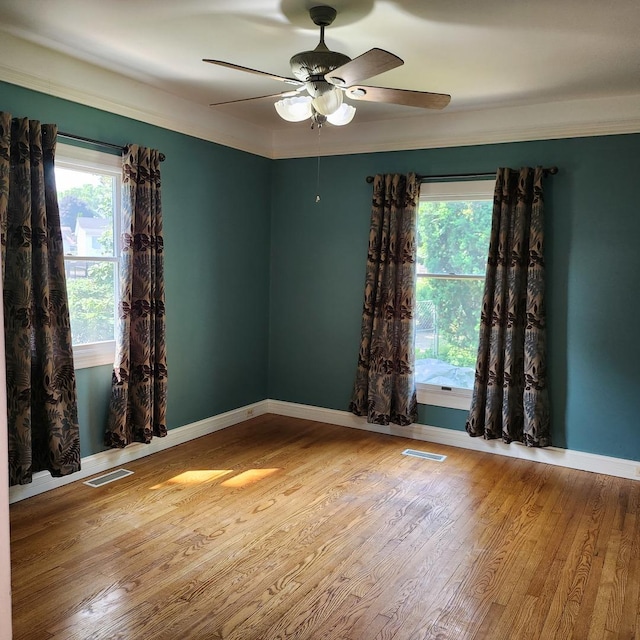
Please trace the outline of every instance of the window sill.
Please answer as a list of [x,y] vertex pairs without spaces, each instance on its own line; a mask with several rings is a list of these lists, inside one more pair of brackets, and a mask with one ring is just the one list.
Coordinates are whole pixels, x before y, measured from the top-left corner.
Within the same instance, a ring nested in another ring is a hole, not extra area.
[[115,341],[108,341],[96,343],[73,346],[74,365],[75,369],[80,369],[106,365],[113,365],[115,354]]
[[429,384],[417,383],[416,387],[418,403],[423,404],[465,410],[469,410],[471,405],[472,391],[467,389],[443,387]]

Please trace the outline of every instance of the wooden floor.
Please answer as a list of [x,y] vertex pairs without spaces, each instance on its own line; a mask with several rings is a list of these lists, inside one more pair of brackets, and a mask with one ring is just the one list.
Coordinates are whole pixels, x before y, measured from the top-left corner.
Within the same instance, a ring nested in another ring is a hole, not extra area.
[[[264,416],[127,465],[135,474],[95,490],[78,482],[11,506],[14,639],[275,640],[280,638],[325,640],[518,639],[630,640],[640,638],[640,482],[288,418]],[[406,446],[448,455],[443,464],[400,455]]]

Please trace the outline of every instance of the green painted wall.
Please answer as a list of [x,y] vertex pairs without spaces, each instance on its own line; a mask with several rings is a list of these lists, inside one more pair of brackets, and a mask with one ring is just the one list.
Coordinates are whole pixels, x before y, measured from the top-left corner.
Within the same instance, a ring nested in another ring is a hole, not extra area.
[[[162,167],[167,313],[167,352],[169,372],[168,427],[174,428],[267,398],[270,196],[272,164],[270,160],[12,85],[0,83],[0,110],[42,121],[57,123],[60,130],[121,145],[130,142],[160,149],[167,157]],[[101,451],[110,389],[111,366],[78,370],[77,375],[82,456]]]
[[[640,299],[635,295],[640,268],[640,213],[639,209],[640,135],[631,135],[332,157],[321,159],[321,202],[315,204],[317,159],[270,160],[0,82],[0,110],[57,123],[62,130],[119,144],[132,142],[161,149],[168,157],[162,168],[166,255],[169,379],[169,428],[174,428],[267,398],[345,410],[348,404],[357,358],[371,195],[365,176],[381,172],[458,173],[494,170],[497,166],[559,165],[560,173],[546,181],[549,350],[554,443],[559,447],[640,460],[638,401],[640,348],[636,328]],[[83,456],[100,451],[110,386],[110,367],[98,367],[77,372]],[[420,423],[462,430],[465,412],[421,405]]]
[[[368,234],[371,187],[364,178],[375,173],[415,171],[424,175],[496,170],[497,166],[558,165],[561,173],[546,180],[549,358],[554,445],[575,450],[640,460],[640,341],[637,334],[640,300],[637,294],[640,271],[640,135],[615,136],[333,157],[321,159],[321,201],[316,205],[316,159],[276,160],[273,175],[273,205],[271,215],[271,304],[269,378],[269,398],[343,410],[348,406],[357,359]],[[463,430],[466,412],[421,405],[420,423]]]

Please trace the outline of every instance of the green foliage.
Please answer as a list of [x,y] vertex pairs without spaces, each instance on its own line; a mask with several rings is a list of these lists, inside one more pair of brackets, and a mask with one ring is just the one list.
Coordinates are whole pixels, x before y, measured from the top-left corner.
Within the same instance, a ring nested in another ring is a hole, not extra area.
[[100,238],[100,243],[103,249],[102,253],[103,255],[112,256],[114,253],[114,245],[113,230],[113,226],[106,229]]
[[[68,293],[72,332],[74,344],[83,344],[114,339],[114,264],[107,262],[91,262],[68,260],[66,264]],[[88,183],[78,187],[72,187],[58,194],[61,220],[61,224],[69,227],[75,232],[77,217],[98,217],[113,221],[113,180],[110,176],[102,175],[96,185]],[[100,238],[102,249],[101,254],[107,256],[113,255],[113,231],[110,227]]]
[[67,191],[59,199],[59,205],[60,221],[62,226],[69,226],[74,232],[76,224],[77,217],[95,217],[96,213],[90,204],[75,194]]
[[432,359],[438,357],[434,349],[416,348],[415,353],[415,359]]
[[423,265],[427,272],[439,274],[464,274],[484,275],[489,239],[492,208],[492,201],[434,201],[436,202],[421,202],[418,219],[418,263]]
[[112,263],[90,263],[86,277],[76,277],[68,278],[67,283],[72,332],[74,344],[83,344],[114,339],[114,267]]
[[77,217],[99,217],[111,220],[113,213],[113,179],[109,176],[101,175],[97,185],[88,183],[81,186],[70,188],[58,194],[61,224],[75,230],[76,221]]
[[[439,201],[421,203],[418,219],[418,273],[472,275],[484,277],[491,225],[492,203],[488,201]],[[416,358],[435,357],[456,366],[473,367],[476,359],[481,305],[483,289],[483,280],[467,279],[431,278],[418,276],[416,300],[430,300],[435,303],[437,311],[437,352],[434,356],[426,355],[430,350],[420,349],[416,351]]]

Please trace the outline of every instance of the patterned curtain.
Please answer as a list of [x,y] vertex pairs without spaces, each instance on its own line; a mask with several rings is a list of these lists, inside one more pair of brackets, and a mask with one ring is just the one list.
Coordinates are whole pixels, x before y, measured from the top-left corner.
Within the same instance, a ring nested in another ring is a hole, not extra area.
[[414,374],[414,353],[415,331],[414,315],[416,280],[415,270],[416,254],[416,221],[420,186],[415,174],[406,175],[376,175],[374,180],[372,209],[365,286],[360,349],[355,384],[349,410],[358,416],[366,416],[369,423],[387,425],[391,422],[401,425],[409,425],[417,419],[417,405]]
[[6,360],[9,449],[9,481],[11,485],[31,483],[33,471],[47,470],[57,478],[80,470],[80,449],[76,386],[64,265],[64,258],[54,171],[54,155],[58,128],[23,118],[11,118],[10,114],[0,112],[0,219]]
[[166,365],[164,283],[160,163],[160,152],[130,144],[123,156],[122,231],[119,322],[116,357],[112,379],[112,390],[108,423],[105,439],[106,446],[121,448],[133,442],[149,443],[153,436],[166,436],[166,403],[167,369]]
[[481,315],[479,347],[472,402],[466,428],[471,436],[522,442],[529,446],[542,447],[551,445],[548,394],[547,388],[543,237],[543,168],[522,168],[519,172],[506,168],[498,170],[495,189],[491,237]]

